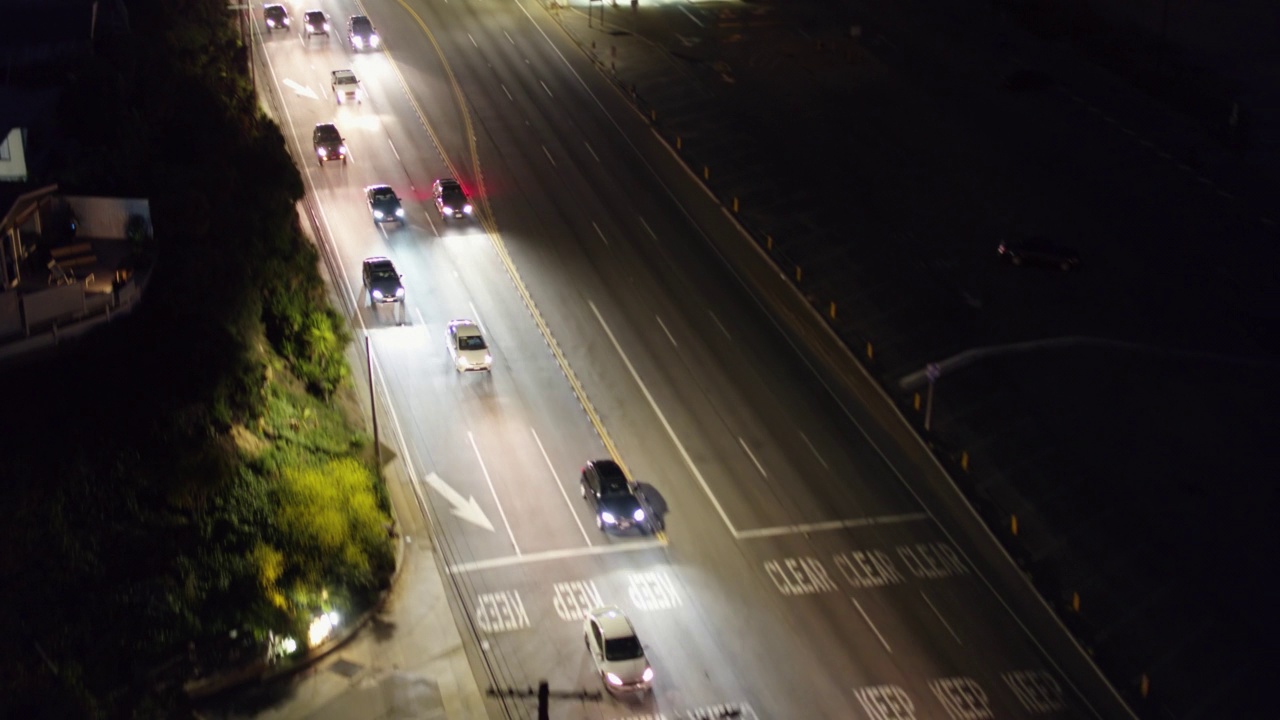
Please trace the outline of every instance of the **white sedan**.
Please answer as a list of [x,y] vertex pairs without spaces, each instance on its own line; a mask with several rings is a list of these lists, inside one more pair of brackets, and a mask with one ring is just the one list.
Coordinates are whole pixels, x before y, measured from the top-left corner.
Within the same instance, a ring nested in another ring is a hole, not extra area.
[[589,611],[584,619],[584,630],[585,642],[605,686],[611,693],[644,692],[651,688],[654,673],[645,655],[644,650],[629,620],[617,606],[604,606]]
[[466,319],[458,319],[449,322],[447,330],[447,347],[457,372],[491,371],[492,356],[480,329],[474,321]]

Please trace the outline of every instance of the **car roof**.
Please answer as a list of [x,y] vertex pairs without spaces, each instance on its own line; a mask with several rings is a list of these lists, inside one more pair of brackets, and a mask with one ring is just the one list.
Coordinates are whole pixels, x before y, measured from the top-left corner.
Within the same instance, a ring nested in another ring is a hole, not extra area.
[[591,616],[595,619],[605,637],[611,639],[636,635],[634,628],[622,610],[614,605],[598,607],[590,612]]
[[391,186],[384,184],[375,184],[366,186],[365,190],[368,192],[391,191],[392,190]]
[[355,76],[353,71],[349,69],[344,69],[340,70],[335,70],[331,72],[334,77],[350,77],[354,78]]
[[460,183],[456,180],[452,178],[440,178],[442,179],[437,179],[436,183],[440,185],[443,188],[449,188],[454,187],[461,188]]
[[373,256],[365,258],[364,263],[370,266],[375,266],[383,264],[389,265],[393,264],[391,260],[384,256]]
[[626,479],[625,473],[619,465],[614,461],[610,459],[603,459],[588,462],[602,478],[617,477]]
[[457,335],[473,335],[477,336],[481,335],[478,325],[474,321],[467,319],[456,319],[449,322],[449,327],[454,330]]
[[316,9],[305,10],[305,15],[309,17],[318,15],[321,16],[325,16],[325,14],[322,10]]

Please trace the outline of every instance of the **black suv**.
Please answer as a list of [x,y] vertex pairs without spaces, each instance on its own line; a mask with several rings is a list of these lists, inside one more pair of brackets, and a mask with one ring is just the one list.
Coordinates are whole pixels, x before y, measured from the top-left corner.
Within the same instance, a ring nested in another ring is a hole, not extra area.
[[304,13],[304,36],[308,41],[312,35],[323,35],[327,38],[329,34],[330,25],[328,16],[321,10],[309,10]]
[[333,123],[318,123],[313,130],[313,147],[321,167],[326,161],[341,160],[345,165],[347,160],[347,149],[345,141]]
[[1026,238],[1003,242],[998,245],[997,253],[1014,266],[1033,265],[1055,267],[1065,272],[1078,268],[1080,264],[1080,257],[1075,251],[1040,238]]
[[374,256],[364,259],[362,273],[363,285],[368,295],[370,304],[375,306],[380,304],[403,303],[405,294],[401,276],[390,259],[382,256]]
[[347,32],[348,40],[353,51],[360,51],[366,49],[377,49],[380,44],[380,38],[368,17],[363,15],[349,17],[347,25]]
[[403,224],[405,215],[400,199],[389,185],[371,185],[365,188],[367,202],[375,224],[387,222],[398,222]]
[[465,218],[472,214],[473,208],[461,186],[457,181],[451,178],[443,178],[434,181],[432,189],[434,200],[443,221],[449,218]]
[[264,4],[263,9],[264,22],[269,33],[277,29],[286,29],[290,27],[291,21],[287,10],[284,5],[278,4]]
[[652,527],[636,491],[636,486],[630,481],[617,463],[611,460],[595,460],[587,463],[581,472],[581,491],[583,496],[592,506],[596,515],[597,527],[602,530],[614,529],[621,530],[637,529],[641,532],[648,532]]

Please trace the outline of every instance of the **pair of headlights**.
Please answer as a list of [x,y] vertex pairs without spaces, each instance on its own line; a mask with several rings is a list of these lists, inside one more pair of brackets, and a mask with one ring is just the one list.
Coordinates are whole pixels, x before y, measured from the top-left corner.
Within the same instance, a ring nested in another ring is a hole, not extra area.
[[[384,297],[384,293],[380,290],[376,289],[372,291],[372,296],[376,299],[381,299]],[[396,289],[395,294],[395,298],[400,298],[404,297],[405,291],[403,287]]]
[[[373,214],[375,218],[380,220],[387,216],[383,211],[379,210],[374,210]],[[403,208],[397,208],[394,213],[395,217],[399,218],[403,218],[405,214]]]
[[[322,157],[326,157],[328,153],[326,147],[318,147],[317,150],[318,155]],[[345,155],[347,151],[347,147],[344,145],[340,145],[338,149],[338,155],[340,156]]]
[[[600,516],[602,521],[608,524],[615,524],[619,521],[616,516],[608,511],[603,511]],[[645,518],[645,514],[643,510],[638,508],[634,512],[632,516],[635,522],[643,522]]]
[[[378,35],[375,34],[370,36],[368,42],[370,47],[374,48],[378,47],[380,41]],[[365,40],[359,36],[354,36],[352,40],[353,45],[358,48],[363,47]]]

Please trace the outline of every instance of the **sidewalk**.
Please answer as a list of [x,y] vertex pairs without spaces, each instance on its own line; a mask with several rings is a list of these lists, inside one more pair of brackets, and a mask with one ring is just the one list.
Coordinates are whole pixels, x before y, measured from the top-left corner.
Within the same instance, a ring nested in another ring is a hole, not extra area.
[[[951,189],[944,207],[912,207],[851,175],[846,187],[819,187],[796,161],[811,154],[825,161],[888,168],[924,188],[935,180],[917,162],[922,152],[940,156],[939,166],[972,161],[939,139],[904,130],[914,145],[895,146],[893,129],[875,128],[876,112],[862,112],[864,128],[815,129],[850,116],[842,92],[857,85],[893,118],[910,115],[912,98],[895,90],[902,66],[926,72],[941,64],[947,74],[928,79],[932,93],[979,91],[998,97],[1006,74],[1027,66],[1049,74],[1055,98],[1102,117],[1126,152],[1202,186],[1258,230],[1239,255],[1213,260],[1250,279],[1272,264],[1263,237],[1277,233],[1268,199],[1278,185],[1253,159],[1224,146],[1193,119],[1181,117],[1058,44],[1042,42],[981,4],[950,2],[862,9],[857,34],[846,23],[788,12],[795,4],[656,0],[608,8],[588,23],[585,0],[552,13],[603,73],[613,78],[660,134],[842,337],[918,426],[998,536],[1134,706],[1144,713],[1196,706],[1209,692],[1223,713],[1249,705],[1229,684],[1247,662],[1233,619],[1246,615],[1258,588],[1223,596],[1211,558],[1262,542],[1270,521],[1257,504],[1242,516],[1216,478],[1260,476],[1258,449],[1270,446],[1262,431],[1248,422],[1276,392],[1272,368],[1176,355],[1082,349],[1002,360],[942,381],[930,432],[923,431],[921,396],[897,380],[958,349],[982,344],[985,288],[966,279],[986,269],[946,247],[924,257],[895,249],[917,243],[900,218],[934,212],[938,235],[987,236],[988,198],[963,187]],[[1186,303],[1203,294],[1200,320],[1232,312],[1215,304],[1222,289],[1188,286]],[[872,199],[871,210],[841,225],[831,219],[852,209],[836,190]],[[982,179],[1016,200],[1020,188],[997,168]],[[1224,321],[1202,344],[1235,343],[1240,330]],[[754,105],[785,108],[771,126],[748,110]],[[1078,284],[1061,290],[1064,305],[1090,290]],[[1218,470],[1205,465],[1214,449],[1221,450]],[[1188,638],[1171,639],[1170,628],[1189,628]],[[1237,352],[1235,344],[1217,347],[1223,357]],[[957,217],[973,226],[946,225]]]

